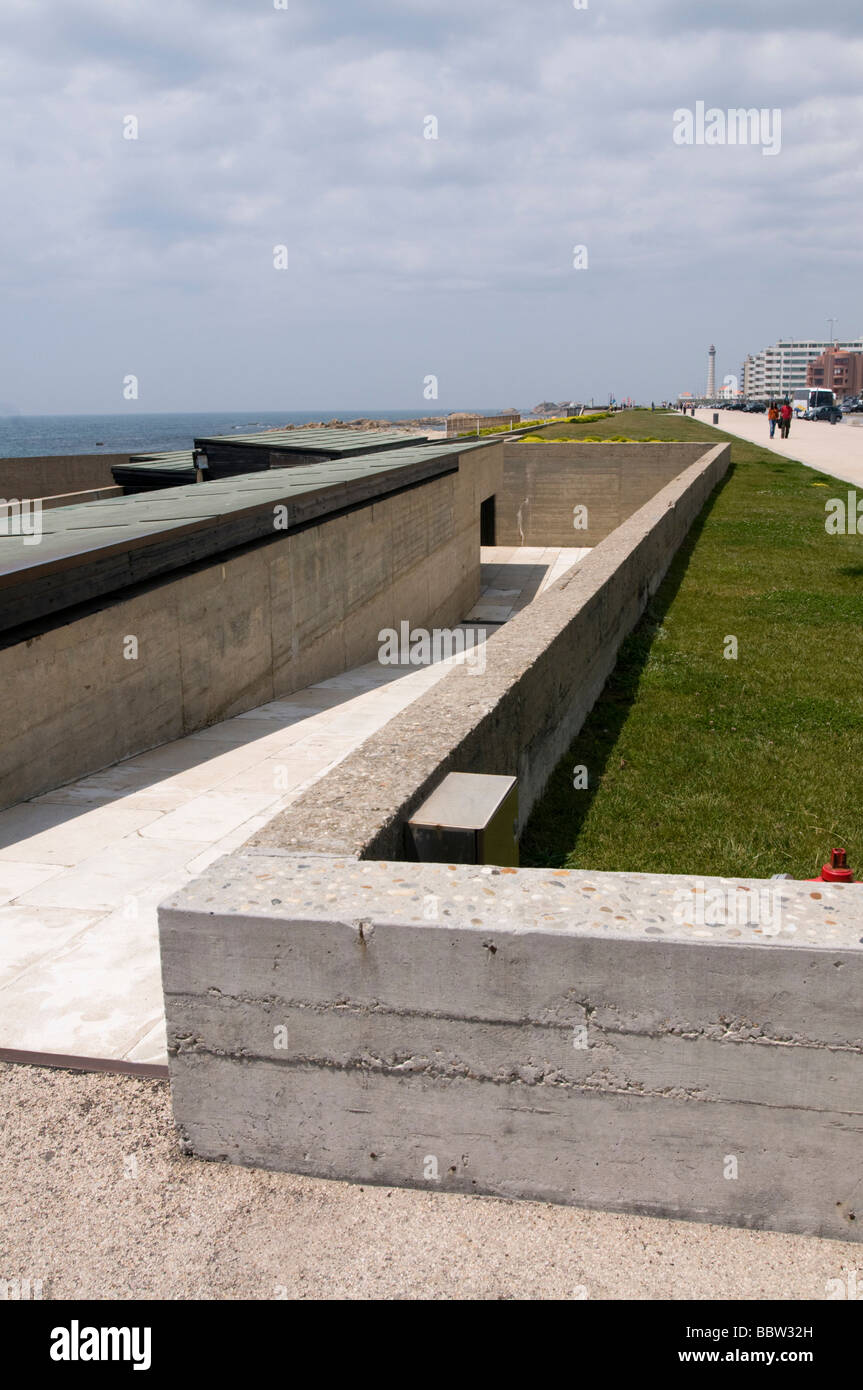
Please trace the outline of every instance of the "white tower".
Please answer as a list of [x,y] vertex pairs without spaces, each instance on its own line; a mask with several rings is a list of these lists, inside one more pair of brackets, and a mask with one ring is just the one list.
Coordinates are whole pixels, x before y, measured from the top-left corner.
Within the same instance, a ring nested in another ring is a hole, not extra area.
[[708,398],[712,400],[715,396],[715,388],[716,348],[712,344],[709,349],[709,353],[707,391],[706,392]]

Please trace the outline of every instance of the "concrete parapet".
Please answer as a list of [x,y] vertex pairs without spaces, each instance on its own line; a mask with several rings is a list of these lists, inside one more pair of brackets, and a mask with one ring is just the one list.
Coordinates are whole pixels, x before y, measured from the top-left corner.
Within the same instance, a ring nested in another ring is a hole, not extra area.
[[114,483],[111,467],[129,462],[129,454],[85,455],[0,458],[0,498],[17,500],[55,497],[59,495],[102,489],[113,489]]
[[[59,507],[76,506],[86,502],[119,497],[123,495],[123,488],[115,485],[98,488],[89,489],[78,492],[41,497],[37,499],[27,499],[38,503],[44,511]],[[0,501],[0,523],[15,516],[17,511],[15,506]]]
[[383,863],[248,850],[222,859],[159,909],[174,1114],[188,1150],[201,1157],[361,1182],[484,1193],[848,1239],[860,1238],[860,1156],[863,1137],[862,887],[683,877]]

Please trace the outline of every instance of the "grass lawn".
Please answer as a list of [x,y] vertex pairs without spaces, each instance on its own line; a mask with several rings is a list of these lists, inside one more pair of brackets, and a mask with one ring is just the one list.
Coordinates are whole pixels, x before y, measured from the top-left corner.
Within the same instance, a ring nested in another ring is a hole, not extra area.
[[548,441],[558,440],[576,442],[588,437],[611,440],[620,436],[636,441],[663,440],[687,441],[704,439],[719,442],[726,440],[738,442],[735,438],[690,417],[641,409],[620,412],[603,419],[591,418],[589,423],[580,425],[563,422],[539,428],[539,437]]
[[[613,673],[578,738],[557,768],[522,837],[523,865],[763,877],[782,872],[800,878],[816,875],[834,845],[846,846],[855,876],[863,879],[863,537],[826,534],[824,501],[846,496],[849,486],[689,418],[633,410],[591,427],[591,434],[732,442],[732,468],[697,520],[637,629],[624,645]],[[587,767],[587,789],[573,789],[573,768]],[[737,638],[737,660],[724,657],[728,636]]]

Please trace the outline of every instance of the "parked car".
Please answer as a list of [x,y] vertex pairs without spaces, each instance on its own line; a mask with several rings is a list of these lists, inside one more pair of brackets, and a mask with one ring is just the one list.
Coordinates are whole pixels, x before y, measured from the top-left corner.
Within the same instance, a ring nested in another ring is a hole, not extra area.
[[815,421],[827,421],[832,424],[840,423],[842,417],[842,411],[840,407],[835,405],[832,406],[826,405],[815,407],[805,413],[803,418]]
[[767,407],[765,403],[758,401],[752,401],[746,406],[746,410],[750,413],[766,413]]

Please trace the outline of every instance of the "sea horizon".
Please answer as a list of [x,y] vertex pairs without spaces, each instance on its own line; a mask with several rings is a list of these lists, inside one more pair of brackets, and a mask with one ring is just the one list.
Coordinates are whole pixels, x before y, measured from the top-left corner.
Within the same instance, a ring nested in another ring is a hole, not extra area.
[[[436,404],[432,409],[331,409],[303,411],[266,411],[242,409],[208,412],[62,413],[0,415],[0,458],[31,457],[61,455],[163,451],[191,448],[194,437],[270,428],[279,425],[304,425],[319,421],[373,419],[394,422],[425,419],[443,419],[452,409],[439,409]],[[504,407],[482,408],[479,413],[497,414]]]

